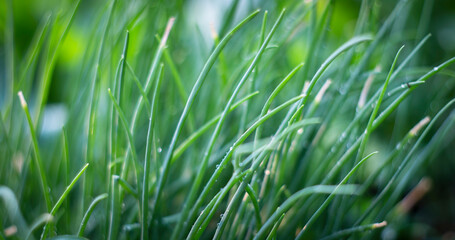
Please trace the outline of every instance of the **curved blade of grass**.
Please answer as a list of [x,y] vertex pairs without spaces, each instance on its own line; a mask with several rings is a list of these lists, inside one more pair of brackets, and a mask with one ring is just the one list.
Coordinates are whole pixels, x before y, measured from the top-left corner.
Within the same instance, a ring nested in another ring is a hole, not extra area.
[[328,236],[321,239],[321,240],[325,240],[340,239],[347,237],[355,233],[363,232],[372,230],[385,227],[387,224],[387,222],[386,221],[382,221],[384,222],[369,224],[363,225],[350,228],[339,231],[336,232]]
[[269,231],[282,215],[288,211],[299,199],[307,195],[314,194],[333,194],[337,195],[341,194],[345,195],[346,194],[353,194],[356,189],[355,185],[341,185],[336,186],[326,185],[317,185],[305,188],[295,193],[279,206],[273,214],[267,220],[254,237],[254,239],[264,239]]
[[[297,71],[303,67],[303,63],[301,63],[292,70],[279,84],[274,90],[269,97],[263,107],[261,111],[261,115],[259,116],[263,116],[269,109],[271,105],[273,100],[295,74]],[[252,149],[256,149],[258,145],[258,141],[261,136],[261,127],[260,125],[256,131],[253,144],[254,148]],[[257,175],[256,175],[254,176],[253,177],[253,181],[254,183],[257,179]],[[267,181],[263,181],[264,184]]]
[[[336,111],[337,113],[346,99],[345,94],[350,90],[355,79],[357,79],[361,72],[368,62],[368,60],[371,56],[379,43],[382,39],[388,29],[389,29],[395,18],[406,3],[406,1],[400,1],[395,7],[393,11],[386,20],[376,35],[375,39],[367,49],[361,60],[359,65],[357,66],[352,74],[350,74],[349,78],[344,86],[342,86],[340,91],[341,95],[339,97],[340,99],[335,101],[331,108],[329,116],[335,115]],[[409,56],[398,68],[400,71],[402,66],[404,67],[407,63],[412,57],[412,56],[426,39],[424,39]],[[352,57],[353,53],[352,53],[345,59],[347,59],[341,67],[342,70],[347,67]],[[378,90],[376,94],[374,100],[379,96],[381,90]],[[329,117],[327,121],[332,121],[333,117]],[[354,126],[358,123],[353,123],[349,126]],[[364,15],[368,13],[362,10],[361,10]],[[367,2],[362,2],[362,9],[364,8],[363,4]],[[341,141],[338,143],[341,144],[345,142]],[[363,108],[362,114],[363,112],[366,108]],[[343,134],[340,136],[348,136]],[[360,32],[360,27],[357,32]],[[324,164],[319,165],[324,167]],[[360,17],[359,19],[358,19],[361,24]],[[391,77],[394,79],[395,75]],[[372,104],[370,101],[368,105]],[[313,176],[317,176],[315,173]]]
[[283,213],[276,223],[274,225],[270,233],[267,238],[267,240],[271,240],[276,239],[276,233],[278,228],[281,223],[283,218],[284,218],[285,214],[286,213]]
[[[378,116],[373,123],[373,129],[374,129],[388,117],[392,111],[394,111],[398,106],[411,92],[416,89],[418,85],[413,85],[415,86],[412,86],[403,93]],[[443,69],[455,62],[455,57],[453,57],[439,65],[440,66],[435,67],[430,71],[415,81],[417,82],[424,82],[431,77],[442,70]]]
[[[428,116],[423,119],[410,130],[402,139],[399,143],[397,143],[394,149],[378,168],[369,175],[359,189],[358,192],[359,195],[363,195],[382,171],[380,171],[384,169],[402,153],[406,151],[412,140],[417,136],[419,132],[425,125],[429,123],[430,119]],[[354,205],[358,199],[353,199],[343,211],[347,213]]]
[[[260,49],[263,44],[265,40],[266,28],[268,13],[268,11],[265,11],[263,17],[260,35],[259,34],[258,50],[261,50]],[[247,119],[248,116],[249,102],[247,102],[247,103],[243,105],[241,119],[240,117],[239,129],[239,133],[240,135],[245,128]],[[249,92],[253,92],[256,87],[256,79],[258,78],[258,74],[259,70],[258,64],[253,71],[253,76],[252,76],[250,81],[249,82]],[[234,160],[234,166],[235,168],[239,168],[240,161],[240,157],[235,157]],[[266,47],[266,51],[269,47]]]
[[[115,175],[112,175],[111,178],[112,183],[111,184],[111,196],[109,197],[111,201],[110,205],[109,218],[108,228],[107,239],[111,240],[112,239],[117,239],[120,213],[119,190],[118,186],[119,180],[118,182],[119,176]],[[82,231],[79,231],[80,235],[83,233],[83,229]],[[88,217],[87,220],[88,222]]]
[[256,195],[254,189],[250,186],[252,185],[247,184],[246,188],[245,188],[253,204],[255,211],[256,224],[258,227],[258,229],[262,226],[262,222],[260,213],[260,209],[257,196]]
[[52,205],[50,195],[50,189],[47,182],[46,174],[44,170],[44,166],[41,157],[36,134],[32,119],[31,118],[28,106],[26,101],[21,91],[19,91],[18,94],[21,105],[26,115],[31,136],[32,139],[35,158],[34,157],[38,172],[38,174],[40,177],[40,181],[45,201],[47,209],[47,211],[51,212]]
[[[171,73],[173,76],[177,90],[179,94],[182,104],[185,104],[187,99],[188,99],[188,95],[185,90],[183,85],[181,77],[170,54],[169,53],[168,48],[165,48],[163,51],[164,58],[171,71]],[[194,117],[192,113],[190,112],[188,116],[188,122],[187,127],[189,132],[194,132]],[[156,36],[159,42],[161,42],[161,39],[157,36]]]
[[220,204],[222,200],[233,186],[240,181],[243,177],[251,172],[250,170],[245,171],[245,172],[233,175],[226,186],[220,190],[219,194],[218,194],[209,202],[214,202],[213,204],[209,204],[202,212],[193,225],[186,239],[189,240],[195,239],[199,239],[204,231],[207,227],[217,208]]
[[[254,161],[251,166],[249,170],[253,173],[259,171],[258,169],[261,163],[265,158],[269,156],[270,152],[278,146],[280,141],[294,131],[303,127],[306,125],[319,123],[320,122],[313,119],[304,119],[289,126],[282,129],[280,128],[277,132],[271,139],[268,145],[255,150],[245,161],[244,166],[250,161],[254,159]],[[236,201],[241,195],[239,192],[244,186],[246,182],[248,182],[251,176],[247,175],[243,181],[241,185],[230,202]],[[227,223],[225,218],[231,216],[225,212],[221,224]],[[232,209],[232,213],[236,211],[236,209]],[[254,175],[253,177],[253,178],[257,175]],[[245,210],[245,208],[242,209]]]
[[128,182],[123,179],[119,177],[118,180],[119,184],[126,192],[130,194],[139,201],[139,198],[138,191],[133,188]]
[[[65,165],[65,171],[64,169],[65,175],[65,185],[69,186],[69,174],[70,170],[69,153],[68,139],[67,134],[67,130],[65,126],[62,129],[62,134],[63,148],[64,146],[63,152],[64,150],[63,158]],[[68,213],[66,215],[66,220],[67,224],[66,226],[68,230],[69,228],[69,220],[70,214]],[[65,209],[69,209],[68,204],[69,201],[65,201],[65,205],[64,207]]]
[[[148,101],[147,95],[143,87],[134,71],[128,62],[127,60],[126,63],[127,68],[131,74],[132,76],[132,78],[138,89],[141,94],[142,98],[146,105],[147,110],[148,109],[151,109],[149,99]],[[150,116],[150,113],[149,114]]]
[[57,202],[52,209],[50,213],[50,214],[54,216],[56,213],[60,206],[66,198],[69,193],[72,189],[76,183],[85,171],[89,165],[88,163],[84,165],[84,166],[79,172],[73,179],[71,183],[66,188]]
[[[129,126],[126,120],[126,118],[123,112],[114,96],[113,96],[111,91],[109,87],[108,92],[109,96],[113,103],[115,108],[119,115],[120,121],[122,125],[125,132],[126,132],[129,145],[129,148],[132,154],[133,166],[134,164],[136,177],[137,184],[139,184],[140,183],[138,171],[136,164],[137,164],[137,154],[136,152],[134,139],[128,127]],[[125,179],[128,172],[129,171],[122,171],[120,178]],[[125,161],[124,166],[128,165],[129,163],[128,158],[126,158]]]
[[[332,53],[321,65],[311,80],[307,90],[305,93],[305,98],[304,98],[298,103],[297,108],[302,107],[300,106],[305,106],[314,87],[316,83],[320,78],[325,71],[334,60],[343,53],[352,47],[364,42],[373,40],[372,36],[368,35],[360,35],[362,36],[357,36],[351,39],[345,43]],[[297,118],[292,118],[295,119]],[[294,120],[291,121],[293,122]]]
[[[263,43],[265,39],[266,30],[268,15],[268,11],[266,10],[265,9],[262,22],[260,35],[259,38],[258,49],[260,49],[260,47]],[[257,65],[254,72],[254,75],[251,82],[250,91],[254,91],[256,88],[256,81],[258,77],[259,69]],[[270,48],[273,46],[268,46],[266,49],[266,51]]]
[[[241,185],[236,192],[233,198],[232,199],[239,199],[241,198],[236,195],[244,194],[243,189],[244,188],[248,194],[249,198],[253,204],[256,222],[257,222],[258,229],[262,226],[262,222],[260,214],[260,209],[258,201],[255,193],[251,185],[242,183]],[[234,210],[238,208],[238,204],[241,202],[237,203],[237,206],[233,205],[238,201],[231,201],[226,209],[224,214],[222,214],[222,218],[220,222],[217,224],[217,228],[214,236],[213,239],[220,239],[224,233],[225,228],[227,224],[228,219],[235,213]]]
[[[152,85],[151,83],[154,76],[160,60],[168,38],[171,30],[175,21],[175,17],[171,17],[168,21],[163,36],[162,40],[154,56],[152,63],[150,67],[149,73],[146,80],[144,88],[145,95],[147,95],[151,89]],[[140,113],[142,109],[144,99],[146,99],[141,95],[136,105],[131,122],[130,131],[134,132],[136,124],[136,122]]]
[[[122,95],[123,81],[125,73],[126,64],[126,60],[128,52],[129,38],[129,31],[126,31],[122,54],[120,60],[118,67],[118,74],[115,79],[114,88],[115,97],[120,104]],[[117,145],[117,141],[118,119],[119,117],[117,112],[113,111],[110,113],[114,116],[110,116],[113,118],[111,122],[111,145],[112,143],[111,150],[114,160],[117,156],[116,149]]]
[[[114,110],[114,104],[111,102],[109,102],[109,114],[110,118],[108,123],[107,150],[107,160],[105,161],[107,173],[106,176],[110,176],[114,174],[118,173],[117,166],[117,162],[120,162],[118,158],[118,127],[119,123],[118,116],[118,112]],[[121,91],[116,90],[119,82],[121,82],[122,74],[120,74],[121,69],[124,61],[125,60],[123,56],[121,56],[118,62],[114,77],[114,93],[120,101]],[[110,182],[108,179],[107,184],[107,189],[110,189]],[[128,35],[127,31],[125,42],[127,41]],[[126,161],[120,161],[124,164]],[[119,93],[117,96],[117,92]]]
[[[278,94],[281,91],[297,72],[299,70],[303,67],[303,63],[301,63],[292,70],[278,85],[273,91],[270,95],[263,107],[261,111],[260,117],[265,115],[268,111],[273,101]],[[259,126],[255,134],[255,143],[261,136],[261,126]]]
[[[214,117],[193,133],[177,147],[172,158],[171,163],[171,164],[175,162],[184,152],[191,144],[195,143],[198,138],[200,137],[207,131],[216,123],[217,123],[220,118],[222,113],[219,113],[218,115]],[[260,92],[256,91],[246,96],[235,103],[233,104],[229,110],[229,112],[233,111],[233,110],[242,105],[242,104],[258,94]]]
[[[354,82],[368,63],[368,61],[372,56],[374,51],[378,46],[382,40],[387,31],[390,29],[396,18],[398,18],[400,12],[407,3],[407,1],[401,0],[395,6],[392,12],[387,18],[384,22],[381,27],[378,31],[373,42],[368,47],[363,55],[363,56],[358,65],[352,74],[350,74],[349,78],[343,86],[340,92],[342,96],[349,92]],[[333,107],[337,109],[343,101],[339,101],[339,104],[335,104]],[[348,61],[346,61],[346,64],[344,64],[343,68],[347,67]],[[351,56],[347,59],[347,60],[351,60]],[[365,14],[369,14],[366,11]]]
[[[274,136],[269,138],[270,139],[268,143],[257,149],[252,152],[249,157],[242,162],[241,166],[245,166],[251,161],[253,161],[253,165],[249,168],[257,172],[258,168],[261,163],[261,159],[263,159],[265,153],[271,151],[276,150],[277,146],[279,142],[286,138],[291,133],[308,125],[319,124],[320,120],[317,118],[312,118],[308,119],[304,119],[293,124],[285,128],[281,131],[276,133]],[[257,159],[253,158],[257,157]]]
[[357,156],[356,162],[362,158],[365,148],[372,130],[371,129],[378,112],[384,96],[391,77],[395,67],[395,65],[397,61],[400,54],[404,47],[404,44],[398,51],[395,57],[385,82],[382,88],[382,90],[376,103],[373,111],[371,114],[361,142],[359,148]]
[[[85,171],[89,165],[87,162],[82,169],[79,172],[73,179],[71,183],[67,186],[65,190],[62,194],[58,201],[55,204],[50,213],[51,216],[55,216],[55,215],[57,211],[68,195],[76,183]],[[49,227],[48,223],[47,223],[44,228],[41,238],[42,239],[46,239],[47,232]],[[51,220],[47,221],[48,222]]]
[[0,198],[3,199],[6,211],[11,222],[12,223],[14,223],[18,230],[18,236],[23,239],[27,238],[26,237],[26,233],[29,232],[29,228],[20,210],[18,202],[14,193],[9,187],[4,186],[0,186]]
[[[360,119],[371,109],[367,107],[363,107],[360,112],[357,113],[355,117],[344,131],[340,136],[333,147],[336,149],[340,149],[340,146],[345,143],[346,138],[353,128],[357,125]],[[393,81],[402,70],[407,64],[415,55],[418,51],[428,39],[432,35],[428,35],[423,39],[419,43],[397,68],[391,76],[389,81]],[[373,106],[373,101],[379,97],[381,90],[382,89],[378,89],[377,91],[364,106]],[[334,156],[331,151],[325,159],[330,159]],[[392,89],[392,91],[387,94],[390,96],[394,93]],[[315,183],[311,179],[308,184]],[[321,164],[321,170],[324,164]],[[314,174],[313,176],[317,176],[319,174]],[[323,162],[327,162],[324,159]],[[402,89],[404,88],[400,88],[400,90]],[[315,171],[318,172],[318,170]],[[335,104],[336,105],[337,101]]]
[[400,164],[398,168],[394,173],[387,183],[387,184],[381,192],[370,205],[364,213],[357,221],[354,225],[359,225],[382,199],[386,194],[392,186],[392,185],[407,164],[411,159],[411,157],[415,152],[423,139],[428,133],[438,119],[455,103],[455,99],[453,99],[443,107],[430,122],[411,149],[403,160]]
[[[182,83],[182,79],[172,58],[169,53],[168,48],[165,48],[163,52],[164,58],[171,71],[172,76],[173,75],[178,92],[182,102],[185,104],[187,99],[188,99],[188,95],[186,92],[184,87]],[[159,41],[162,41],[160,40],[162,39],[158,38]]]
[[84,215],[81,222],[77,235],[80,237],[83,235],[87,224],[94,209],[98,204],[100,202],[108,197],[108,196],[107,192],[96,197],[91,203]]
[[302,239],[307,231],[325,209],[331,201],[335,196],[335,194],[334,194],[338,189],[340,187],[348,181],[349,179],[358,168],[368,159],[372,156],[376,154],[378,152],[372,152],[356,164],[344,178],[337,186],[333,193],[331,193],[323,203],[307,222],[305,225],[305,227],[301,230],[296,239]]
[[156,110],[158,98],[159,91],[163,77],[163,71],[165,65],[161,64],[158,75],[153,95],[150,113],[151,115],[149,122],[146,144],[146,152],[144,162],[144,170],[142,186],[142,198],[141,202],[142,206],[141,211],[142,211],[141,218],[142,219],[141,226],[141,239],[148,240],[148,208],[149,198],[148,193],[149,195],[148,187],[150,171],[149,161],[151,161],[151,157],[152,139],[156,118]]
[[[248,185],[244,184],[241,184],[232,199],[236,199],[234,201],[230,201],[227,207],[224,212],[225,213],[221,215],[221,220],[217,225],[217,227],[213,239],[216,240],[220,239],[226,227],[228,221],[232,215],[233,213],[232,209],[237,209],[239,204],[240,204],[240,195],[244,195],[244,189],[247,189]],[[217,205],[210,211],[215,211],[218,205]],[[209,222],[210,218],[208,218],[205,222]],[[237,173],[234,173],[233,176],[237,176]],[[254,196],[253,192],[250,192],[253,194],[250,196]],[[251,200],[255,197],[250,197]]]
[[[374,121],[371,128],[373,132],[398,106],[417,86],[412,86],[404,92],[384,110],[378,116]],[[322,183],[325,183],[332,179],[336,173],[340,170],[340,168],[344,165],[345,161],[351,157],[354,152],[360,145],[362,137],[361,135],[357,140],[343,155],[335,164],[331,169],[329,173],[325,177]],[[426,74],[418,79],[417,81],[421,82],[425,82],[429,78],[437,73],[446,67],[455,62],[455,56],[434,68]]]
[[44,214],[43,214],[39,217],[33,222],[27,235],[25,239],[28,240],[32,235],[33,231],[37,229],[40,226],[44,224],[46,224],[46,225],[53,221],[53,217],[54,218],[51,214],[47,213],[46,213]]
[[[211,68],[219,55],[228,42],[239,29],[253,18],[259,13],[259,9],[251,14],[230,31],[220,42],[213,52],[210,56],[203,68],[188,98],[187,102],[181,115],[179,121],[175,130],[167,153],[163,161],[162,169],[161,174],[159,177],[155,195],[153,200],[151,212],[150,216],[153,217],[157,202],[159,201],[164,183],[167,177],[169,170],[170,161],[172,157],[177,140],[183,127],[183,125],[188,115],[190,109]],[[180,230],[182,222],[180,220],[174,231],[172,239],[175,239],[176,235]]]

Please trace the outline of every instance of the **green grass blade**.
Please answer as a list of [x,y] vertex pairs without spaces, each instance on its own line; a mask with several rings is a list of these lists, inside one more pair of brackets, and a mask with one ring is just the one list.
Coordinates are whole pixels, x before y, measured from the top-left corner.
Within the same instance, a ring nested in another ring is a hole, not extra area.
[[28,240],[32,235],[34,230],[35,230],[39,227],[44,224],[46,224],[46,225],[53,221],[53,217],[54,218],[51,214],[47,213],[46,213],[44,214],[43,214],[34,221],[31,225],[29,232],[27,233],[27,237],[24,239]]
[[[149,99],[148,101],[147,94],[144,89],[138,78],[133,69],[127,61],[126,60],[126,65],[128,70],[132,76],[132,78],[137,87],[141,94],[143,100],[146,105],[147,110],[148,109],[151,109]],[[149,114],[150,116],[150,113]]]
[[257,196],[256,195],[251,185],[247,184],[246,189],[247,192],[253,204],[255,212],[256,224],[259,230],[261,226],[262,228],[262,222],[260,213],[260,209]]
[[[221,113],[214,117],[197,130],[195,131],[185,140],[176,148],[175,152],[171,161],[171,164],[178,159],[191,144],[195,143],[198,138],[200,137],[211,128],[214,124],[218,122],[220,118],[222,113]],[[234,110],[238,107],[242,105],[242,104],[258,94],[260,92],[253,92],[233,104],[229,111],[230,112]]]
[[336,191],[338,191],[338,188],[345,184],[357,169],[368,159],[372,156],[376,154],[378,152],[374,152],[372,153],[371,153],[365,157],[354,166],[350,171],[337,186],[336,188],[329,196],[313,215],[311,217],[307,222],[305,225],[305,227],[301,230],[296,239],[302,239],[305,235],[309,228],[313,225],[316,220],[325,209],[326,209],[328,205],[335,196]]
[[[261,111],[261,115],[259,116],[264,116],[268,111],[269,110],[272,103],[275,98],[292,78],[297,72],[299,70],[303,67],[303,63],[297,66],[283,79],[273,91],[270,95],[263,107]],[[261,137],[261,126],[256,130],[255,137],[255,141]]]
[[142,221],[141,228],[141,239],[148,239],[148,216],[149,196],[148,185],[149,181],[150,169],[149,163],[151,160],[152,135],[153,136],[156,118],[158,97],[159,91],[163,77],[163,71],[165,65],[161,64],[160,69],[158,73],[156,84],[154,90],[150,112],[151,116],[149,120],[148,130],[146,144],[146,152],[144,162],[144,170],[142,186],[142,198],[141,202],[142,206],[141,210],[142,212],[141,217]]
[[88,163],[84,165],[84,166],[79,172],[73,179],[71,183],[66,188],[59,199],[54,206],[51,211],[50,214],[54,216],[56,213],[60,206],[66,198],[69,193],[72,189],[76,183],[85,171],[89,165]]
[[376,117],[378,112],[384,96],[391,77],[395,67],[395,65],[402,50],[403,50],[404,46],[402,46],[398,51],[393,62],[388,75],[384,84],[382,88],[382,90],[376,103],[373,111],[371,115],[370,116],[367,126],[358,150],[357,159],[355,162],[358,162],[363,156],[364,151],[370,135],[373,123]]
[[393,175],[389,180],[386,185],[380,193],[370,205],[364,213],[358,220],[354,225],[358,225],[366,218],[382,199],[391,187],[394,182],[399,175],[404,169],[404,168],[408,163],[422,141],[424,137],[428,134],[430,129],[434,126],[436,121],[455,103],[455,99],[453,99],[445,105],[436,115],[430,122],[406,156],[400,164],[398,168]]
[[378,223],[368,224],[354,227],[342,230],[334,233],[328,236],[321,239],[322,240],[326,240],[339,239],[347,237],[355,233],[363,232],[372,230],[385,227],[387,224],[388,223],[384,221],[380,223]]
[[98,196],[92,201],[84,215],[81,222],[77,235],[80,237],[83,235],[87,224],[93,211],[95,208],[100,202],[108,197],[108,194],[105,193]]
[[274,225],[269,235],[268,235],[266,240],[271,240],[276,239],[276,234],[277,230],[283,219],[285,215],[285,213],[283,213],[276,223]]
[[[71,183],[67,186],[65,190],[62,194],[58,201],[54,204],[54,206],[50,212],[50,215],[54,217],[57,211],[61,205],[65,200],[69,193],[72,189],[76,183],[85,171],[89,165],[87,162],[79,172],[73,179]],[[47,222],[44,228],[41,238],[42,239],[46,239],[47,232],[49,227]]]
[[139,196],[137,192],[128,182],[123,179],[119,177],[118,180],[119,185],[128,193],[132,195],[133,197],[139,201]]
[[47,211],[51,212],[52,205],[50,195],[50,189],[48,184],[44,167],[41,157],[36,134],[32,119],[31,118],[28,106],[26,101],[21,91],[19,91],[18,94],[21,105],[26,115],[31,136],[32,140],[35,158],[35,162],[38,172],[39,178],[40,176],[40,181],[47,209]]
[[[126,119],[125,115],[122,110],[117,101],[113,95],[110,89],[108,89],[108,93],[110,98],[113,103],[116,110],[119,115],[120,121],[124,130],[127,135],[127,137],[129,145],[129,150],[131,151],[132,155],[132,159],[135,170],[137,184],[139,184],[140,183],[138,174],[138,170],[136,165],[138,160],[136,151],[135,142],[133,136],[128,127],[129,126]],[[126,158],[123,167],[122,172],[120,177],[123,179],[126,179],[128,173],[129,172],[125,170],[129,163],[128,158]]]
[[266,235],[276,222],[278,221],[282,214],[286,213],[299,199],[307,195],[314,194],[337,194],[335,195],[341,194],[345,195],[345,194],[349,195],[354,193],[356,189],[355,185],[340,185],[336,186],[324,185],[317,185],[305,188],[295,193],[279,206],[273,214],[267,220],[258,232],[254,237],[254,239],[265,239]]
[[[147,95],[149,92],[152,86],[152,80],[157,68],[168,39],[171,30],[174,24],[175,18],[171,17],[168,21],[162,39],[158,48],[154,56],[152,63],[150,67],[149,73],[146,80],[144,88],[145,95]],[[130,132],[134,132],[136,124],[136,122],[141,111],[143,105],[142,105],[145,98],[141,95],[136,105],[133,115],[131,123]]]
[[373,40],[372,36],[366,35],[362,35],[364,36],[357,36],[351,39],[345,43],[332,53],[321,65],[311,80],[309,85],[308,88],[304,94],[305,94],[305,98],[302,99],[299,103],[297,109],[301,106],[305,106],[314,87],[317,82],[325,71],[334,60],[340,55],[349,49],[361,43]]

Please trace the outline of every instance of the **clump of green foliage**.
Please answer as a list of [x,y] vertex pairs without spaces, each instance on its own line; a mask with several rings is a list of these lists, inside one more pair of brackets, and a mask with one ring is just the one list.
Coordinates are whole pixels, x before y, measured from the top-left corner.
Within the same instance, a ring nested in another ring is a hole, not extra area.
[[[453,100],[443,102],[445,95],[437,99],[441,107],[416,121],[400,113],[400,108],[417,89],[428,87],[434,75],[453,76],[447,69],[455,60],[451,58],[429,68],[419,66],[420,51],[431,36],[425,34],[425,18],[410,31],[407,22],[414,5],[409,1],[393,1],[386,15],[377,1],[363,0],[354,24],[344,26],[337,17],[347,7],[334,0],[269,2],[246,6],[235,0],[226,8],[218,30],[212,29],[210,40],[204,37],[210,30],[194,27],[190,20],[189,3],[109,0],[100,7],[95,4],[98,13],[82,12],[82,2],[68,4],[43,18],[25,54],[15,52],[13,4],[11,0],[5,4],[3,77],[0,125],[0,198],[0,239],[54,238],[133,239],[290,239],[337,239],[349,237],[378,237],[382,228],[387,226],[389,235],[407,212],[402,199],[424,165],[441,147],[454,123]],[[45,126],[54,116],[46,117],[46,110],[52,106],[51,96],[58,96],[68,116],[61,131],[47,131]],[[81,59],[65,74],[57,71],[59,63],[72,48]],[[91,19],[83,28],[83,47],[76,48],[74,22],[82,18]],[[428,109],[430,104],[425,103],[419,109]]]

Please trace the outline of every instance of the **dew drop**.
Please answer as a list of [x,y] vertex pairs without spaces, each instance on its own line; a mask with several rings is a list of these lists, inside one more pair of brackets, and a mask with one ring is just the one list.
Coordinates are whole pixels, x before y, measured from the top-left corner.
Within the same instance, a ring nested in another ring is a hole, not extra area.
[[341,135],[341,139],[345,139],[347,135],[346,136],[346,132],[343,132]]
[[438,67],[434,67],[433,70],[434,71],[438,71],[440,69]]
[[160,147],[157,149],[158,153],[161,153],[162,152],[162,148]]

